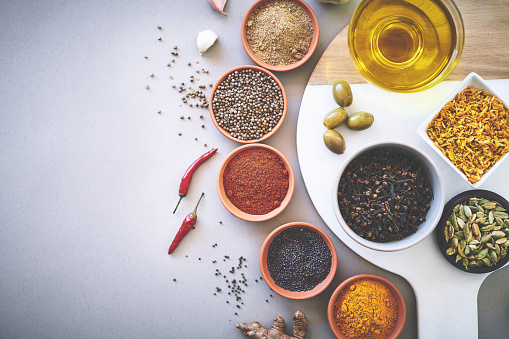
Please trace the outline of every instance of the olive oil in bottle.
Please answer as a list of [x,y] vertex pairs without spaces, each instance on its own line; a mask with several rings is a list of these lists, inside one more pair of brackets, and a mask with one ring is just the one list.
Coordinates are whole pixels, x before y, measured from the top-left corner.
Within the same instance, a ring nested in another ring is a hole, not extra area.
[[431,87],[447,76],[459,60],[463,44],[463,25],[460,14],[452,1],[438,0],[364,0],[359,5],[352,19],[349,34],[349,43],[350,51],[359,72],[370,82],[384,89],[400,92],[410,92],[422,90]]

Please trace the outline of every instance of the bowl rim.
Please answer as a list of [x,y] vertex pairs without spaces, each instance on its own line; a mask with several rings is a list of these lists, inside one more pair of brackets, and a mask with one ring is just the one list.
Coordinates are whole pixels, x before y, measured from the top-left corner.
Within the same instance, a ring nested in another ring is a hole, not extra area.
[[[431,234],[437,225],[441,216],[445,199],[445,191],[442,176],[436,165],[429,156],[412,145],[403,143],[399,141],[382,140],[369,143],[352,152],[341,165],[336,175],[332,189],[332,203],[334,212],[340,225],[347,235],[359,244],[371,249],[386,252],[400,251],[411,247],[419,243]],[[415,233],[408,236],[401,240],[381,243],[368,240],[361,237],[354,232],[346,223],[341,214],[337,200],[337,190],[340,180],[345,169],[352,160],[359,155],[369,150],[383,147],[389,147],[396,148],[408,153],[414,153],[418,156],[426,161],[425,171],[428,172],[428,167],[432,169],[438,180],[436,184],[439,188],[439,191],[433,190],[433,198],[432,202],[437,208],[435,219],[430,219],[429,210],[426,216],[426,222],[430,222],[429,226],[423,233]]]
[[[266,221],[280,214],[288,205],[293,195],[295,187],[295,179],[294,172],[290,163],[283,153],[271,146],[264,144],[247,144],[238,147],[229,153],[220,165],[216,181],[216,187],[219,198],[225,208],[233,215],[243,220],[255,222]],[[280,206],[266,214],[258,215],[254,215],[243,212],[230,202],[225,193],[223,183],[223,174],[226,167],[229,162],[234,156],[243,151],[252,148],[262,148],[271,151],[279,156],[285,165],[286,169],[288,172],[289,185],[287,193]]]
[[371,274],[359,274],[346,279],[335,289],[329,300],[327,311],[327,316],[330,327],[336,338],[342,339],[347,338],[343,333],[340,328],[336,325],[334,315],[335,302],[342,290],[351,283],[357,280],[364,279],[369,279],[381,282],[390,289],[397,302],[398,308],[398,313],[396,322],[394,328],[386,339],[393,339],[398,337],[403,330],[406,320],[406,307],[404,299],[401,293],[395,285],[385,278]]
[[[214,125],[219,131],[221,133],[229,139],[243,144],[251,144],[258,143],[267,139],[273,135],[279,129],[283,122],[286,116],[287,112],[288,104],[287,95],[284,87],[280,80],[272,73],[268,70],[258,66],[252,65],[242,65],[233,68],[225,72],[215,83],[209,96],[209,114]],[[258,139],[244,140],[239,139],[232,136],[228,132],[218,125],[214,114],[213,107],[213,98],[218,86],[225,80],[227,76],[236,71],[242,70],[249,69],[253,70],[260,71],[271,77],[278,85],[281,91],[283,98],[283,110],[282,115],[277,124],[273,127],[271,131]]]
[[471,86],[477,89],[481,89],[491,95],[495,96],[502,101],[505,107],[509,107],[508,102],[498,93],[492,89],[484,79],[475,72],[471,72],[457,85],[440,105],[429,114],[417,129],[417,134],[457,173],[473,188],[479,188],[500,165],[508,156],[509,152],[508,152],[494,164],[491,168],[487,170],[475,184],[470,182],[464,173],[459,170],[440,150],[431,140],[427,134],[426,131],[429,124],[433,119],[442,109],[445,105],[455,98],[457,94],[464,90],[467,86]]
[[376,81],[376,77],[366,75],[365,68],[355,59],[355,49],[352,42],[355,35],[353,31],[354,21],[358,19],[366,2],[370,2],[373,0],[362,0],[357,6],[349,23],[348,39],[348,47],[352,61],[356,69],[367,82],[377,87],[387,91],[402,93],[409,93],[422,91],[430,88],[436,85],[445,79],[455,68],[461,58],[465,43],[465,28],[463,19],[461,13],[453,0],[436,0],[439,2],[447,9],[448,13],[453,19],[453,21],[457,35],[456,43],[452,45],[453,49],[452,57],[439,74],[436,74],[436,76],[425,84],[411,89],[397,88],[387,88],[383,86],[380,81]]
[[[264,280],[271,290],[280,295],[289,299],[300,300],[312,298],[325,290],[332,281],[336,273],[338,261],[337,254],[334,244],[329,236],[319,227],[310,223],[297,221],[284,224],[278,227],[269,234],[264,241],[260,250],[259,263],[261,273]],[[272,242],[277,235],[286,230],[294,227],[300,227],[309,229],[320,235],[327,245],[331,254],[331,266],[330,271],[324,280],[317,284],[313,289],[306,291],[289,291],[277,285],[272,278],[267,266],[267,259],[269,247]]]
[[311,7],[303,0],[290,0],[302,6],[309,16],[312,22],[313,28],[313,36],[307,54],[300,60],[292,64],[284,66],[275,66],[264,62],[257,57],[252,51],[246,37],[246,25],[249,17],[255,9],[268,2],[274,0],[257,0],[249,8],[244,16],[241,26],[241,36],[242,44],[246,53],[251,59],[254,62],[258,65],[269,70],[277,72],[284,72],[296,69],[308,61],[314,53],[318,44],[319,36],[319,25],[317,17]]
[[447,202],[443,210],[442,216],[436,228],[435,232],[437,244],[441,253],[445,259],[455,267],[464,272],[478,274],[489,273],[504,267],[507,262],[509,262],[509,255],[508,255],[494,265],[489,267],[474,267],[467,270],[461,263],[454,260],[454,256],[450,256],[445,253],[448,246],[443,236],[443,231],[447,220],[454,206],[472,197],[487,198],[495,200],[500,203],[506,208],[509,209],[509,201],[495,192],[482,189],[475,189],[462,192],[456,195]]

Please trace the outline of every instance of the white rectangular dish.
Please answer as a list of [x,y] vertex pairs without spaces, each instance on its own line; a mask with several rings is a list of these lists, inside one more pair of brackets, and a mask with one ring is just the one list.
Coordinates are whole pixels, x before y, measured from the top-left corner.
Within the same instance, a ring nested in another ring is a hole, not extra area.
[[475,188],[477,188],[483,184],[487,179],[499,166],[507,157],[508,153],[507,153],[501,158],[481,176],[480,180],[475,183],[471,182],[464,173],[459,170],[442,152],[431,140],[426,131],[429,124],[433,119],[442,109],[446,104],[455,98],[457,94],[461,92],[469,86],[473,87],[477,89],[481,89],[491,95],[493,95],[502,100],[504,106],[509,107],[507,101],[500,95],[493,90],[479,75],[472,71],[451,93],[425,120],[419,127],[416,133],[434,150],[470,185]]

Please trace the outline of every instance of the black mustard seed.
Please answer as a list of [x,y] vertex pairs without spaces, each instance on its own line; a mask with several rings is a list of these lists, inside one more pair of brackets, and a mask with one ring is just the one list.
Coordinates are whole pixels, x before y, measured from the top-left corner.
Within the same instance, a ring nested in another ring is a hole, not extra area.
[[308,228],[296,227],[285,230],[277,235],[269,246],[267,261],[268,269],[271,276],[277,285],[287,290],[294,291],[307,291],[312,289],[322,281],[324,280],[330,271],[332,257],[329,248],[321,236]]

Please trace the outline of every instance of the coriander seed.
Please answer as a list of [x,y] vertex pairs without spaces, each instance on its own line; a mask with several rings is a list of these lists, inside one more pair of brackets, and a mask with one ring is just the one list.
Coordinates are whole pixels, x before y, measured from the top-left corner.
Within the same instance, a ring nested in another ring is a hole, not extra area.
[[213,97],[212,108],[215,118],[219,127],[226,131],[233,137],[242,140],[249,140],[260,139],[266,134],[272,131],[283,115],[284,109],[284,103],[282,91],[278,84],[273,78],[261,71],[249,69],[245,69],[235,71],[230,74],[218,85]]

